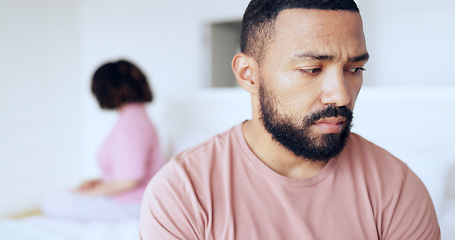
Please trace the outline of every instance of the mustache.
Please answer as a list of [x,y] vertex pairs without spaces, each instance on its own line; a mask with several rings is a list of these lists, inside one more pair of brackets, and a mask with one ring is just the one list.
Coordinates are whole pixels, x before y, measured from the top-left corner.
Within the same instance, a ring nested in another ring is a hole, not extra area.
[[353,113],[351,110],[344,106],[340,107],[337,107],[333,105],[329,105],[324,109],[322,109],[313,113],[303,121],[307,123],[307,124],[311,124],[323,118],[336,117],[342,117],[346,118],[346,122],[351,122],[353,118]]

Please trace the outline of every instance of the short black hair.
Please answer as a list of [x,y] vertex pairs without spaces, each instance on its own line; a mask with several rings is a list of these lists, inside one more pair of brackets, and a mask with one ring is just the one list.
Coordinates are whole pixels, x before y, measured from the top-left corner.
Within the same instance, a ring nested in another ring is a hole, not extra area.
[[307,9],[330,10],[344,10],[356,12],[360,12],[356,4],[353,0],[252,0],[249,4],[243,16],[241,34],[241,52],[254,57],[258,61],[262,60],[264,50],[267,44],[271,39],[274,33],[273,28],[274,24],[279,13],[284,10],[298,8]]
[[117,109],[126,103],[139,103],[152,102],[153,96],[146,77],[144,73],[134,64],[126,60],[121,59],[117,61],[105,63],[96,70],[92,77],[91,88],[92,92],[98,101],[99,105],[102,109],[106,109],[113,110]]

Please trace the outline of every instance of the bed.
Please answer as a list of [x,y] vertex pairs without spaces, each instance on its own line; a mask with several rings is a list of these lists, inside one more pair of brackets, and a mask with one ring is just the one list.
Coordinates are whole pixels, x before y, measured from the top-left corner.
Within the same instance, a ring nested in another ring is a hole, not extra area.
[[[366,88],[362,89],[356,105],[353,131],[385,148],[408,164],[420,177],[428,189],[436,208],[442,234],[442,239],[447,240],[455,239],[455,178],[455,142],[451,136],[455,136],[455,127],[449,126],[455,117],[455,87],[445,88]],[[163,100],[165,106],[160,108],[155,118],[160,129],[165,150],[170,156],[215,134],[221,132],[242,121],[251,118],[250,96],[241,89],[233,89],[201,90],[187,94],[170,96]],[[0,221],[0,239],[31,239],[42,240],[106,239],[138,239],[138,219],[127,219],[115,222],[81,222],[64,219],[57,219],[38,215],[16,219],[4,219]]]
[[38,215],[14,220],[12,219],[5,219],[0,222],[0,239],[17,240],[96,240],[126,240],[139,239],[139,235],[138,228],[139,224],[137,219],[127,219],[123,220],[106,222],[107,221],[91,221],[85,222],[67,219],[62,219]]

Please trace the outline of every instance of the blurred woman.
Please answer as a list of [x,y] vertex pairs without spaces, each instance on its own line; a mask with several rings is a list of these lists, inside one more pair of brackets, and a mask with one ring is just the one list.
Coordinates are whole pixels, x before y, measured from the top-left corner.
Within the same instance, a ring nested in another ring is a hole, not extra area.
[[101,178],[87,181],[71,192],[54,193],[47,196],[43,201],[42,210],[44,214],[58,216],[74,218],[82,220],[101,219],[108,219],[113,220],[139,216],[140,203],[147,184],[152,177],[164,163],[164,159],[160,150],[158,135],[146,111],[145,104],[153,101],[153,95],[146,78],[142,71],[132,63],[125,60],[114,62],[108,62],[97,69],[92,78],[91,89],[99,104],[102,109],[117,111],[119,116],[118,120],[111,133],[99,150],[97,160],[102,174]]

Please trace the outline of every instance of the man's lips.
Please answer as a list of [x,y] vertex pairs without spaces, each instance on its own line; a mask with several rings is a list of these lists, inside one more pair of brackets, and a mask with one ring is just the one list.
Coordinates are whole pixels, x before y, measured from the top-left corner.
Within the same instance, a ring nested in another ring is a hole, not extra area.
[[325,118],[315,121],[312,125],[315,129],[317,131],[323,133],[337,133],[341,132],[344,123],[346,122],[346,118],[342,117],[328,117],[330,118]]

